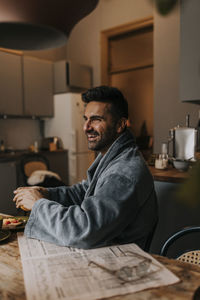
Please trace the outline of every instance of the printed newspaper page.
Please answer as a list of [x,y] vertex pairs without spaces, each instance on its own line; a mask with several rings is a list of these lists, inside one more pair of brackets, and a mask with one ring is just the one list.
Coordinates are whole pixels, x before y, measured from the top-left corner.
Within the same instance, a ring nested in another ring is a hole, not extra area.
[[27,239],[22,233],[18,233],[18,240],[23,267],[26,295],[28,300],[36,300],[40,299],[47,300],[63,299],[74,300],[92,300],[127,294],[146,289],[176,283],[179,279],[151,256],[142,250],[135,244],[130,244],[87,250],[77,249],[69,247],[62,247],[34,239]]

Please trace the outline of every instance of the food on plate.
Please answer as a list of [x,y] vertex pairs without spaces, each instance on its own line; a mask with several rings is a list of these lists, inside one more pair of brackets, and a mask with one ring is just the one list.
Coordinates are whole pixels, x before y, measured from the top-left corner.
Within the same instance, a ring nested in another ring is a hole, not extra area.
[[24,223],[23,220],[18,219],[14,218],[4,218],[3,221],[3,226],[1,227],[6,228],[13,228],[20,225]]

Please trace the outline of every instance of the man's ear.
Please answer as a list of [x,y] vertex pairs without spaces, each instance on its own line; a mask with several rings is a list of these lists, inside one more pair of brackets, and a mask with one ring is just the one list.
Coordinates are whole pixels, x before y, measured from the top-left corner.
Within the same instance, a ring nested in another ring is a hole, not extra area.
[[118,121],[117,128],[117,133],[119,133],[119,134],[123,132],[127,126],[127,119],[126,118],[122,118]]

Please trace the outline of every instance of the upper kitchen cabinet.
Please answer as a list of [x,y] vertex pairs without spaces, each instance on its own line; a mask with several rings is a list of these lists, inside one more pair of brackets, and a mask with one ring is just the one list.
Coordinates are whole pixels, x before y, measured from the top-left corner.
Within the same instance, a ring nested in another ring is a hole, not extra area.
[[62,60],[54,63],[54,94],[64,93],[69,92],[81,92],[92,87],[92,69],[90,66],[84,65],[70,61],[66,61]]
[[25,116],[40,117],[53,117],[53,65],[51,62],[38,59],[30,57],[23,57],[23,65],[24,87],[24,112]]
[[200,6],[200,0],[191,0],[189,1],[183,0],[179,2],[181,7],[180,12],[180,73],[180,95],[181,101],[188,101],[200,104],[200,41],[198,33],[198,29],[200,28],[200,20],[199,16]]
[[13,54],[4,52],[0,52],[0,109],[0,115],[23,115],[23,103],[22,72],[22,57],[18,55]]

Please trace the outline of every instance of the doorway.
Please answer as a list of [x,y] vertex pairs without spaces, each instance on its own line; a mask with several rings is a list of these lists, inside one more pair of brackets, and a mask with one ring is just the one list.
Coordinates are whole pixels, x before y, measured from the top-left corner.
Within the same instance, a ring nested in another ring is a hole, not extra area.
[[130,126],[136,138],[140,148],[144,152],[151,153],[153,134],[153,18],[151,17],[132,23],[106,30],[101,33],[101,79],[103,84],[117,87],[122,91],[128,102],[129,106],[129,120]]

